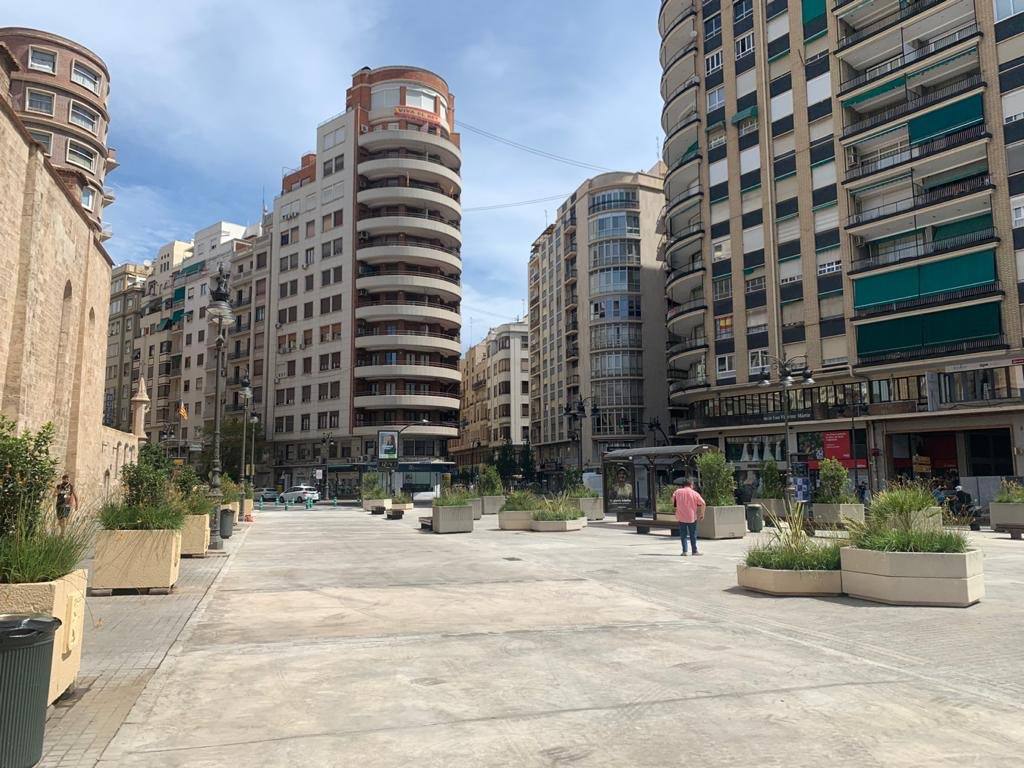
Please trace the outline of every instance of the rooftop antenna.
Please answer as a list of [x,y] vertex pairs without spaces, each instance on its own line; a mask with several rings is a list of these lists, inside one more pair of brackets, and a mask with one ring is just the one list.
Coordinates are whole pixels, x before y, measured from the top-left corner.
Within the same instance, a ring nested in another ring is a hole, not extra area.
[[548,224],[548,211],[545,207],[544,211],[545,215],[545,228],[547,228]]

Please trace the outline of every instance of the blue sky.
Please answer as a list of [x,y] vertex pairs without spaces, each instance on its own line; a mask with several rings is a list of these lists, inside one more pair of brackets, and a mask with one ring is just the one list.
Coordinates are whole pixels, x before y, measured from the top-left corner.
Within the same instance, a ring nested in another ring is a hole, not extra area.
[[[150,258],[159,245],[221,219],[247,224],[258,219],[262,196],[272,205],[283,169],[297,166],[300,155],[314,146],[316,124],[341,111],[352,73],[361,67],[404,63],[434,70],[446,78],[456,97],[456,118],[514,141],[615,170],[646,170],[654,163],[661,134],[657,26],[658,0],[520,0],[500,3],[483,0],[361,0],[179,0],[163,3],[135,0],[101,0],[91,15],[82,13],[80,2],[53,0],[48,3],[15,3],[5,9],[5,24],[40,28],[70,37],[92,48],[107,62],[112,78],[110,144],[118,149],[120,167],[107,178],[118,200],[104,215],[115,232],[107,247],[117,262]],[[528,206],[464,214],[464,341],[476,341],[488,328],[522,313],[529,248],[560,200]],[[569,194],[592,172],[531,155],[463,131],[463,206],[470,208]]]

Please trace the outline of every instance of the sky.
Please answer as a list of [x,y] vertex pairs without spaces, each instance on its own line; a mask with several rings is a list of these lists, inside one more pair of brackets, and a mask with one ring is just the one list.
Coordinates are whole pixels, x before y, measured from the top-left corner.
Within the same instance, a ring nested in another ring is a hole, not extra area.
[[[103,213],[115,236],[106,245],[115,262],[142,261],[171,239],[190,239],[194,231],[222,219],[244,224],[257,222],[263,200],[272,207],[283,169],[297,167],[301,154],[314,148],[316,125],[345,109],[345,92],[356,69],[397,64],[425,67],[444,77],[455,95],[456,119],[518,143],[603,168],[628,171],[647,170],[656,162],[661,137],[657,18],[660,0],[517,0],[508,3],[485,0],[234,0],[97,0],[85,14],[79,1],[51,0],[47,3],[9,3],[2,23],[43,29],[77,40],[103,57],[111,73],[109,144],[117,149],[120,166],[106,178],[118,200]],[[558,200],[488,211],[463,212],[463,341],[473,344],[492,326],[524,316],[529,249],[563,199],[596,172],[540,157],[463,130],[463,207],[467,209],[561,196]]]

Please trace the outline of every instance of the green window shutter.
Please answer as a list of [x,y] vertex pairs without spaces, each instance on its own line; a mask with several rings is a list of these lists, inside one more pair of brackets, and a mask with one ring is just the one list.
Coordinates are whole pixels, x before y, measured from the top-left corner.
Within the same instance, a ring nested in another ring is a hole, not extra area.
[[907,317],[859,326],[857,326],[857,348],[858,354],[869,354],[877,352],[914,348],[921,346],[921,316]]
[[731,123],[735,125],[748,118],[756,117],[758,113],[757,105],[755,105],[746,109],[738,111],[731,119]]
[[825,15],[826,9],[825,0],[803,0],[802,5],[802,22],[806,24]]
[[997,336],[1001,332],[1000,305],[997,301],[992,303],[983,304],[924,315],[923,331],[921,340],[923,344],[937,344],[955,341],[986,338]]
[[996,278],[995,250],[987,250],[920,266],[917,268],[919,272],[920,295],[925,296],[955,289],[983,285],[994,282]]
[[939,136],[982,122],[984,118],[982,97],[980,93],[929,113],[923,116],[911,119],[908,124],[909,133],[911,144],[918,144],[934,137]]
[[173,302],[184,301],[186,292],[186,288],[184,286],[174,289]]
[[905,76],[899,76],[888,82],[864,92],[859,95],[843,101],[844,106],[850,107],[879,95],[883,94],[895,89],[904,87],[906,80]]
[[933,240],[938,241],[992,228],[993,222],[991,213],[981,215],[939,225],[934,228]]
[[854,307],[858,309],[880,304],[885,304],[915,298],[919,295],[919,280],[916,268],[912,268],[901,270],[855,280],[854,285]]

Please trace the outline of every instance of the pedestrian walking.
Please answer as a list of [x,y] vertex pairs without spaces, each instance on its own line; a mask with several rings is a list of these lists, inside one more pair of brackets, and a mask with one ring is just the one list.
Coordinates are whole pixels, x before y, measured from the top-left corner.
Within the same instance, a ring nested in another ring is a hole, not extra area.
[[68,474],[64,474],[56,490],[56,513],[58,525],[62,536],[65,532],[67,522],[71,515],[72,509],[77,510],[78,506],[78,501],[73,484],[70,481]]
[[680,535],[682,547],[681,556],[688,556],[687,542],[689,538],[691,552],[695,556],[701,554],[697,551],[696,534],[697,521],[704,518],[706,507],[706,503],[700,494],[692,488],[690,480],[684,480],[674,492],[672,497],[676,518],[680,523]]

